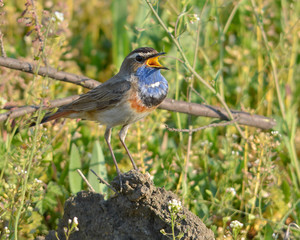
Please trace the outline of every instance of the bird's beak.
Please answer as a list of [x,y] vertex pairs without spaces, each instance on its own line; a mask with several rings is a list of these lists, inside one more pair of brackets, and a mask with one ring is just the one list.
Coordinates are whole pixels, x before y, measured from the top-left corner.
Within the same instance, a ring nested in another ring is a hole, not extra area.
[[146,65],[149,67],[161,69],[165,69],[167,70],[169,69],[165,67],[160,64],[158,60],[159,56],[166,54],[165,52],[160,52],[162,53],[158,53],[150,57],[146,60]]

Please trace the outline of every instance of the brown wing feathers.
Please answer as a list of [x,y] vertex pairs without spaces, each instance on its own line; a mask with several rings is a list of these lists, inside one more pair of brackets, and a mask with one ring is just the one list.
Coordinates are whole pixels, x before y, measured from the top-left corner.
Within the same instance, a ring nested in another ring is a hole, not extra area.
[[[60,107],[57,112],[53,113],[46,114],[44,118],[41,120],[41,124],[50,121],[61,118],[66,118],[72,113],[84,111],[89,112],[87,111],[101,110],[112,107],[121,100],[124,94],[129,90],[131,86],[130,82],[125,80],[121,81],[118,78],[114,78],[109,81],[82,95],[76,100],[69,104]],[[30,127],[37,125],[36,122],[30,123]]]

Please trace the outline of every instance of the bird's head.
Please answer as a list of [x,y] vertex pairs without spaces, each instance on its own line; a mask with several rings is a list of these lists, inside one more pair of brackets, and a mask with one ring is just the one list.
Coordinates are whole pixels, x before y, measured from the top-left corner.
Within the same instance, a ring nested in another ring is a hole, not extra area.
[[160,69],[168,69],[160,64],[158,60],[159,56],[163,55],[166,53],[164,52],[158,52],[154,49],[149,47],[143,47],[134,50],[125,58],[120,69],[120,73],[127,74],[136,73],[139,68],[142,67],[150,68],[159,70]]

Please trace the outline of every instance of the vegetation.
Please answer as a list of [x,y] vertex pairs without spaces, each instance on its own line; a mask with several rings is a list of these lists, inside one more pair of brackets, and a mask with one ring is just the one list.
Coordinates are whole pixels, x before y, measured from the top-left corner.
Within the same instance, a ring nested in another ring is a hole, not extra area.
[[[117,72],[123,59],[132,49],[143,46],[150,46],[168,54],[161,62],[171,70],[163,72],[170,85],[169,98],[224,107],[242,110],[275,118],[278,123],[274,129],[265,131],[245,126],[231,126],[210,128],[195,133],[169,132],[164,125],[181,129],[194,128],[212,123],[212,119],[159,110],[130,128],[126,142],[140,169],[153,175],[155,184],[175,192],[181,197],[183,204],[203,220],[206,225],[213,230],[217,239],[279,239],[300,239],[300,165],[298,160],[300,152],[299,101],[300,84],[299,32],[300,1],[284,0],[279,1],[261,0],[204,1],[194,0],[152,1],[118,0],[105,1],[13,0],[0,0],[0,29],[3,34],[3,49],[8,57],[16,58],[43,66],[47,65],[67,72],[83,75],[104,82]],[[32,239],[39,235],[46,235],[50,229],[55,229],[62,214],[65,200],[78,190],[89,189],[77,174],[73,174],[74,168],[79,167],[97,190],[109,195],[113,193],[97,183],[97,179],[88,172],[91,167],[101,176],[109,181],[117,175],[104,138],[104,128],[93,122],[69,120],[54,122],[15,133],[17,127],[22,126],[33,116],[27,115],[15,120],[11,119],[1,123],[0,140],[0,225],[1,239]],[[0,107],[45,104],[50,100],[82,93],[87,90],[75,85],[1,67]],[[120,168],[124,172],[131,169],[131,164],[116,135],[119,128],[115,128],[112,143]],[[38,110],[34,115],[40,120],[45,111]]]

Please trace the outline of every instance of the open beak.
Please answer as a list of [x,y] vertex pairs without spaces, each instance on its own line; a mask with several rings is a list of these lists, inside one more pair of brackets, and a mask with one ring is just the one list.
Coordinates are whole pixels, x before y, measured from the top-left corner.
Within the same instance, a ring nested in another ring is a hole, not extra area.
[[146,60],[146,65],[149,67],[161,69],[165,69],[167,70],[169,69],[165,67],[160,64],[158,60],[159,56],[166,54],[165,52],[160,52],[162,53],[158,53],[150,57]]

